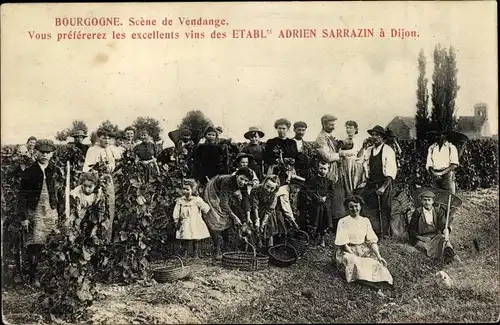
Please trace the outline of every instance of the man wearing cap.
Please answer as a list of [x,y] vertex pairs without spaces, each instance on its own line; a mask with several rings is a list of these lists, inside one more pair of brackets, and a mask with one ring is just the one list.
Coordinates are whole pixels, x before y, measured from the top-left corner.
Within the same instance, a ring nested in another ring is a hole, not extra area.
[[422,206],[415,209],[411,217],[408,229],[410,244],[424,251],[430,258],[440,258],[444,255],[447,263],[452,260],[459,261],[461,260],[456,254],[450,242],[450,234],[452,229],[451,225],[452,217],[448,220],[448,227],[446,227],[446,212],[443,208],[434,206],[435,193],[429,191],[423,191],[420,197]]
[[249,140],[249,143],[244,146],[241,150],[241,152],[249,154],[253,156],[253,158],[250,162],[250,167],[256,172],[258,179],[263,179],[264,173],[264,147],[261,140],[265,135],[259,128],[254,126],[255,127],[250,127],[248,131],[244,135],[245,139]]
[[308,126],[305,122],[299,121],[295,122],[293,126],[295,135],[293,139],[296,142],[298,154],[295,163],[295,167],[298,175],[302,177],[307,178],[308,174],[308,171],[311,166],[309,166],[309,159],[312,149],[311,145],[303,140],[305,134]]
[[367,152],[365,164],[365,169],[367,181],[362,193],[366,203],[372,210],[377,211],[379,215],[377,219],[372,220],[372,223],[378,224],[378,227],[374,227],[380,237],[388,236],[390,232],[391,207],[393,195],[393,183],[396,177],[397,171],[397,165],[395,151],[388,145],[384,141],[386,134],[383,127],[377,125],[368,132],[372,138],[373,146],[367,148]]
[[328,114],[321,117],[322,130],[320,132],[316,140],[318,147],[318,153],[321,159],[329,163],[330,167],[327,176],[329,180],[333,181],[334,185],[334,192],[332,196],[331,205],[332,217],[337,220],[345,216],[345,210],[344,206],[345,192],[343,184],[339,176],[339,164],[341,156],[339,152],[339,144],[332,134],[335,128],[335,125],[337,118],[334,116]]
[[457,148],[451,143],[447,141],[447,132],[443,131],[436,132],[429,132],[437,136],[437,141],[429,147],[427,157],[426,168],[434,177],[434,186],[448,191],[454,195],[456,191],[455,172],[454,170],[459,166],[458,153]]
[[[306,123],[302,121],[296,121],[293,125],[295,135],[292,139],[296,142],[298,153],[295,162],[295,167],[297,175],[305,179],[307,179],[309,175],[309,169],[313,166],[310,166],[309,160],[312,154],[312,147],[309,143],[304,141],[303,138],[308,127]],[[302,229],[305,229],[307,221],[306,204],[306,199],[305,192],[301,190],[300,186],[291,183],[290,188],[290,193],[292,206],[299,212],[299,218],[298,223]]]
[[77,148],[82,152],[83,156],[85,156],[89,147],[88,145],[84,144],[83,145],[83,141],[87,136],[84,130],[77,130],[70,135],[74,138],[74,142],[70,143],[73,145]]
[[98,140],[96,145],[88,149],[83,168],[83,172],[88,172],[93,171],[98,173],[107,180],[105,190],[108,198],[107,203],[108,203],[107,207],[109,214],[109,219],[106,221],[107,225],[106,240],[111,243],[112,237],[112,228],[115,211],[115,193],[116,189],[114,185],[113,174],[116,168],[117,159],[116,154],[111,147],[111,142],[115,135],[111,129],[106,127],[102,127],[97,130],[97,133]]
[[68,145],[74,149],[69,159],[73,168],[73,169],[77,169],[81,171],[89,145],[83,144],[83,140],[87,137],[86,132],[80,129],[74,131],[70,136],[74,138],[74,142],[69,142]]
[[40,285],[37,275],[36,269],[40,258],[43,246],[46,242],[48,235],[53,231],[57,232],[58,218],[57,207],[61,208],[56,191],[56,179],[62,175],[57,175],[58,170],[51,161],[55,146],[51,140],[38,140],[35,147],[37,161],[35,162],[22,173],[18,199],[18,213],[22,228],[26,233],[24,245],[26,246],[28,256],[29,274],[30,283],[36,286]]

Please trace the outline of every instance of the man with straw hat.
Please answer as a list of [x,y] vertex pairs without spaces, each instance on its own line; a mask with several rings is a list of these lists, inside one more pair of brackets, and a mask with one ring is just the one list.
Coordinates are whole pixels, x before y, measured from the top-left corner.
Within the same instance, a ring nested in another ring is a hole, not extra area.
[[60,206],[56,192],[56,183],[58,170],[51,160],[55,147],[51,140],[38,140],[35,146],[37,161],[34,163],[22,173],[18,199],[18,213],[22,228],[26,235],[24,239],[24,244],[26,248],[28,257],[29,277],[30,283],[38,287],[40,284],[36,271],[43,247],[46,243],[48,235],[53,231],[57,231],[58,217],[57,208]]
[[390,229],[391,209],[393,194],[393,185],[397,172],[397,165],[395,153],[391,146],[385,144],[384,140],[386,136],[386,132],[383,127],[377,125],[368,131],[373,141],[373,146],[367,149],[367,159],[365,167],[367,181],[362,193],[366,203],[371,209],[377,211],[379,225],[374,227],[380,238],[390,235]]
[[439,207],[434,205],[435,194],[431,191],[427,190],[421,193],[420,198],[422,206],[415,209],[411,217],[410,223],[408,228],[410,244],[424,251],[430,258],[444,258],[445,262],[456,261],[460,262],[460,258],[456,254],[450,242],[450,238],[452,218],[449,212]]
[[262,179],[264,174],[264,147],[261,140],[265,135],[265,133],[255,126],[252,126],[244,135],[245,139],[249,140],[249,143],[244,146],[241,150],[241,152],[246,153],[252,155],[253,159],[251,159],[249,167],[255,171],[259,179]]
[[74,141],[72,144],[76,147],[82,151],[83,155],[85,155],[89,147],[88,145],[84,144],[83,145],[83,141],[87,136],[84,130],[79,129],[79,130],[74,131],[71,135],[72,138],[73,136]]
[[434,135],[437,141],[429,147],[427,156],[426,169],[433,175],[434,183],[433,185],[438,188],[446,190],[453,194],[456,194],[456,189],[455,170],[459,165],[458,151],[455,145],[448,141],[448,139],[450,132],[442,130],[440,131],[435,131],[429,132],[430,135]]

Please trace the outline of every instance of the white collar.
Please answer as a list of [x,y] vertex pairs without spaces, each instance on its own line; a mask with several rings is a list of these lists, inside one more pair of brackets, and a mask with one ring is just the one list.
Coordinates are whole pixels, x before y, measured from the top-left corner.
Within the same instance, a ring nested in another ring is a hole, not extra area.
[[44,164],[41,164],[39,161],[38,163],[39,165],[42,170],[44,171],[47,167],[49,163],[48,162]]

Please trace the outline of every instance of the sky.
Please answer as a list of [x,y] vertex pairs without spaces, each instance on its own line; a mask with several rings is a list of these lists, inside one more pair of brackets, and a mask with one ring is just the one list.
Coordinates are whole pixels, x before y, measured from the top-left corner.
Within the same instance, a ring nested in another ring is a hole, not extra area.
[[[378,123],[384,127],[396,116],[411,116],[415,114],[418,52],[423,49],[427,57],[427,74],[430,90],[432,77],[432,53],[437,43],[456,48],[459,90],[456,101],[457,115],[472,115],[474,105],[479,102],[487,103],[491,132],[497,133],[498,82],[497,68],[496,2],[419,2],[410,4],[399,2],[312,2],[308,3],[248,3],[60,4],[2,5],[1,22],[1,144],[24,143],[29,136],[54,139],[55,133],[70,126],[73,120],[84,120],[92,132],[106,118],[123,128],[140,116],[151,116],[161,121],[165,145],[171,144],[166,132],[176,128],[183,116],[190,110],[200,110],[216,124],[224,129],[223,137],[241,141],[249,126],[259,126],[266,134],[265,140],[276,135],[273,125],[276,118],[287,117],[292,123],[301,119],[309,125],[305,140],[314,140],[320,130],[320,118],[325,113],[338,117],[336,135],[343,138],[345,120],[358,121],[361,134]],[[177,17],[197,18],[202,17],[225,18],[230,25],[215,30],[230,33],[231,29],[272,29],[274,33],[266,39],[200,39],[156,40],[109,40],[112,30],[130,33],[137,31],[176,31],[182,34],[190,29],[208,34],[216,28],[180,26]],[[374,28],[377,34],[380,29],[401,28],[418,31],[419,38],[311,39],[277,39],[279,29],[316,28],[319,36],[322,28]],[[87,27],[88,32],[108,32],[108,40],[69,40],[57,42],[55,34],[72,30],[84,31],[83,27],[54,27],[54,17],[92,17],[119,16],[125,25],[120,27]],[[162,20],[165,16],[174,19],[174,26],[131,27],[126,24],[129,17]],[[31,40],[28,31],[52,34],[52,40]]]

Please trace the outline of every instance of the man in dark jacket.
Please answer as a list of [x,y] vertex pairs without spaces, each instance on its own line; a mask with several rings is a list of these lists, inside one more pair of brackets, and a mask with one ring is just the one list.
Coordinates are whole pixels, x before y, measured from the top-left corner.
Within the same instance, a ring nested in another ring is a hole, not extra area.
[[441,258],[443,255],[447,261],[453,260],[460,261],[459,257],[456,255],[450,242],[451,224],[452,218],[449,218],[447,226],[446,221],[446,211],[439,207],[433,206],[435,195],[432,191],[425,191],[420,195],[422,206],[414,210],[411,218],[409,228],[409,236],[410,244],[426,252],[427,256],[434,258]]
[[40,258],[43,245],[46,243],[48,235],[53,231],[58,232],[58,215],[57,211],[58,203],[56,192],[57,169],[51,162],[51,158],[55,147],[52,141],[48,140],[39,140],[36,145],[37,155],[37,161],[24,171],[21,177],[21,181],[18,199],[18,211],[23,231],[26,233],[24,244],[27,250],[28,258],[30,283],[36,286],[40,285],[36,272],[37,265]]

